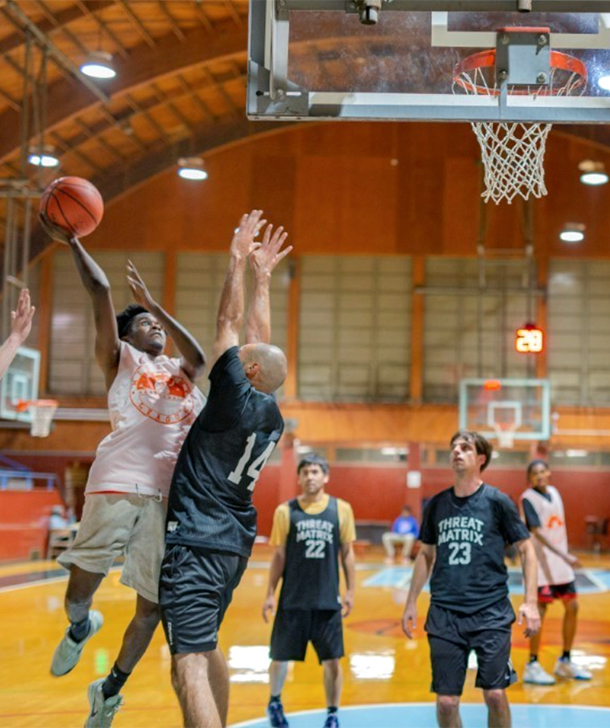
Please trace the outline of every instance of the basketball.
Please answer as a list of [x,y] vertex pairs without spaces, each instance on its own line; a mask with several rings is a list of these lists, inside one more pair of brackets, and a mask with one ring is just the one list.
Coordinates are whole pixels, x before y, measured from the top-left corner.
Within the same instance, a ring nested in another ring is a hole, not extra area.
[[103,216],[104,206],[102,196],[94,185],[85,179],[72,176],[66,176],[53,181],[43,193],[40,204],[40,210],[51,222],[77,237],[82,237],[90,234],[97,228]]

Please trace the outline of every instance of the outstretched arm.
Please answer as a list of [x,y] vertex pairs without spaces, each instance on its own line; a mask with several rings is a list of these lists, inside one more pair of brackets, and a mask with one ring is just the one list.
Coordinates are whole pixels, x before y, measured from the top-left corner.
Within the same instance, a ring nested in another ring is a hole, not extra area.
[[147,309],[161,324],[174,342],[182,357],[181,366],[191,380],[197,379],[203,372],[205,365],[205,356],[199,344],[188,331],[165,311],[152,297],[144,281],[133,264],[129,259],[127,267],[127,279],[135,302]]
[[55,239],[68,245],[72,252],[74,260],[82,282],[92,301],[96,333],[95,352],[97,361],[104,375],[107,389],[109,389],[116,375],[119,361],[120,344],[115,312],[111,297],[111,289],[107,277],[102,269],[83,247],[77,237],[71,236],[61,228],[52,224],[41,212],[39,216],[42,226],[49,235]]
[[280,225],[272,235],[273,225],[267,225],[262,242],[259,248],[253,251],[250,256],[251,265],[254,275],[254,284],[249,304],[245,330],[246,343],[270,343],[271,332],[270,311],[270,288],[271,274],[280,261],[292,251],[292,245],[281,251],[281,249],[288,235]]
[[11,331],[5,342],[0,347],[0,379],[2,379],[16,355],[19,348],[27,338],[31,330],[32,320],[35,311],[35,307],[31,306],[29,291],[27,288],[20,291],[16,310],[11,313]]
[[229,348],[239,343],[239,331],[243,322],[244,310],[244,279],[247,257],[261,245],[253,241],[266,221],[261,220],[262,211],[254,209],[251,213],[243,215],[239,225],[233,237],[230,248],[230,260],[221,295],[217,318],[216,335],[212,353],[211,369],[220,356]]
[[544,535],[540,527],[532,527],[530,530],[534,537],[545,547],[557,555],[569,565],[577,568],[581,566],[581,563],[577,557],[568,551],[563,551],[552,544]]

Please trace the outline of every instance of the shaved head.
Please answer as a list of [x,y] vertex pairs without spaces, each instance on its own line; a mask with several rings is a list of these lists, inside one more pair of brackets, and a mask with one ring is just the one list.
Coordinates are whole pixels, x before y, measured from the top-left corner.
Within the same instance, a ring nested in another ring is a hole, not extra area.
[[243,345],[239,351],[239,357],[244,367],[246,374],[256,389],[270,394],[276,391],[283,383],[287,374],[287,361],[285,355],[281,349],[272,345],[261,343]]

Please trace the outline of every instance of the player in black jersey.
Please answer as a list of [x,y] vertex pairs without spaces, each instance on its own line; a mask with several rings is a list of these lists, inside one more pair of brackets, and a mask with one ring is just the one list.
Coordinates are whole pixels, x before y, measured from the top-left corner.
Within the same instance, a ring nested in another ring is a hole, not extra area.
[[[220,623],[245,570],[256,533],[256,511],[252,503],[252,492],[261,471],[283,432],[283,420],[273,394],[285,379],[287,367],[283,351],[264,342],[269,341],[269,283],[272,270],[292,249],[281,249],[287,235],[279,228],[272,237],[268,226],[262,244],[253,242],[264,223],[258,210],[243,217],[231,243],[229,265],[220,300],[207,404],[190,430],[177,460],[168,505],[166,545],[159,590],[163,623],[172,656],[172,679],[183,713],[184,725],[200,728],[219,728],[227,723],[229,680],[225,659],[217,645]],[[251,304],[259,313],[247,319],[258,325],[246,328],[246,345],[238,347],[239,333],[244,313],[244,275],[249,257],[256,277]]]
[[478,660],[476,686],[482,689],[489,713],[489,725],[499,728],[511,726],[510,710],[505,689],[517,679],[510,660],[511,625],[516,618],[508,597],[508,575],[504,560],[505,544],[515,544],[521,556],[525,588],[525,600],[519,609],[519,623],[526,619],[525,635],[529,637],[540,629],[540,617],[537,606],[537,561],[529,535],[513,502],[502,492],[483,482],[481,475],[491,459],[492,446],[477,432],[460,431],[451,438],[451,462],[455,477],[454,486],[434,496],[425,509],[420,537],[422,545],[414,566],[411,584],[403,616],[403,631],[412,639],[417,617],[416,601],[431,571],[430,591],[431,602],[425,626],[428,635],[432,666],[432,691],[437,693],[436,709],[439,726],[449,728],[461,727],[459,704],[465,679],[469,652],[475,650]]
[[[356,536],[353,512],[349,503],[325,494],[325,486],[329,480],[329,466],[325,458],[312,454],[300,460],[296,474],[302,493],[299,497],[280,505],[275,511],[270,543],[275,549],[270,568],[267,596],[263,606],[263,618],[267,621],[269,613],[276,608],[275,591],[281,577],[282,586],[271,639],[270,696],[267,712],[272,728],[287,728],[288,724],[283,712],[281,694],[286,678],[289,661],[303,661],[310,640],[322,665],[328,712],[324,728],[339,728],[338,712],[342,685],[342,673],[340,658],[344,655],[342,618],[349,614],[353,606],[355,575],[353,544]],[[346,586],[342,600],[339,590],[339,558],[343,568]]]

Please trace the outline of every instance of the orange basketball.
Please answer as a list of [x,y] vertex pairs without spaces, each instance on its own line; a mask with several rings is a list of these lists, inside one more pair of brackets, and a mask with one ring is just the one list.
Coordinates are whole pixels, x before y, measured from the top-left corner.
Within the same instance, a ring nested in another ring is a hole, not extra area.
[[97,227],[101,221],[104,209],[103,199],[96,187],[85,179],[72,176],[66,176],[53,181],[43,193],[40,204],[40,211],[45,214],[49,221],[77,237],[81,237],[91,234]]

